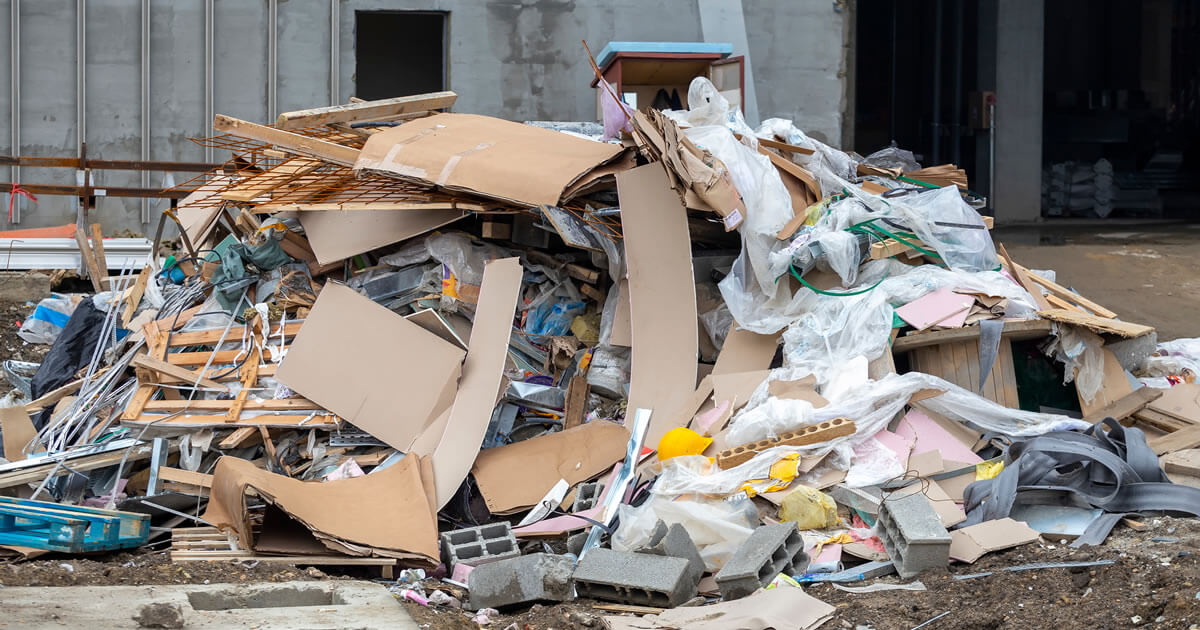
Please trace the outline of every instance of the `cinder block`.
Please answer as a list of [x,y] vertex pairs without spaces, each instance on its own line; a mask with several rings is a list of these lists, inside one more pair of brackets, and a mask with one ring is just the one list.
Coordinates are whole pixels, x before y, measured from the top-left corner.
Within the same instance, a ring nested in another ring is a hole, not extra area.
[[951,537],[926,497],[920,493],[899,497],[889,497],[881,503],[877,524],[877,533],[901,578],[909,578],[929,568],[947,568]]
[[592,508],[596,506],[604,488],[605,483],[597,481],[597,482],[582,483],[577,489],[573,504],[572,511],[577,513],[584,510]]
[[576,593],[581,597],[625,603],[669,608],[677,606],[697,595],[697,582],[692,580],[692,567],[687,559],[643,553],[622,552],[604,548],[590,549],[577,566],[574,577]]
[[732,600],[747,596],[768,583],[781,573],[791,576],[802,574],[807,567],[809,558],[804,551],[804,543],[794,522],[760,526],[745,540],[722,569],[714,576],[724,600]]
[[463,563],[475,566],[521,555],[516,539],[508,522],[503,521],[480,526],[445,532],[440,535],[442,560],[451,572],[456,564]]
[[682,524],[676,523],[669,527],[660,519],[651,533],[651,537],[647,545],[634,551],[641,553],[648,553],[656,555],[683,558],[688,560],[691,572],[689,579],[698,584],[705,571],[705,564],[698,550],[686,529]]
[[539,553],[491,562],[474,568],[468,576],[469,604],[473,609],[498,608],[539,601],[569,601],[572,597],[571,579],[574,566],[574,560],[567,556]]

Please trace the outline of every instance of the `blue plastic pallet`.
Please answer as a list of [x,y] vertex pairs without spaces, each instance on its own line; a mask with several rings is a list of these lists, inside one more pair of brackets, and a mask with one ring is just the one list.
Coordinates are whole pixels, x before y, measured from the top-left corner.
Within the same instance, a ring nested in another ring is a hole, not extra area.
[[0,544],[21,546],[60,552],[75,553],[108,550],[140,546],[149,539],[149,515],[6,497],[0,497]]

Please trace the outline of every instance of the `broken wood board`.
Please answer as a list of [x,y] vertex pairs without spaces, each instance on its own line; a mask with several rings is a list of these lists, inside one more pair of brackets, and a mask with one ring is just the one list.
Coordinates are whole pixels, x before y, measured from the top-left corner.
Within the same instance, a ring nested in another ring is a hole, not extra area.
[[1186,449],[1190,449],[1200,446],[1200,425],[1195,425],[1158,437],[1147,440],[1149,446],[1157,455],[1161,455]]
[[1063,309],[1050,309],[1037,312],[1040,317],[1061,323],[1069,324],[1083,327],[1096,333],[1104,333],[1113,334],[1127,338],[1139,337],[1155,331],[1155,327],[1121,321]]
[[1200,449],[1184,449],[1186,450],[1175,451],[1162,456],[1160,461],[1166,473],[1170,473],[1186,475],[1200,478]]
[[338,144],[324,140],[257,124],[218,114],[214,119],[213,127],[215,131],[270,144],[283,149],[343,166],[352,167],[358,158],[359,150],[355,148]]
[[448,503],[470,471],[483,442],[501,384],[524,270],[516,257],[488,261],[484,268],[478,304],[462,369],[462,375],[446,427],[432,457],[436,497],[435,508],[440,509]]
[[[892,351],[898,353],[908,352],[914,349],[939,344],[966,341],[972,341],[977,344],[980,332],[978,324],[960,328],[938,331],[912,332],[895,340],[892,346]],[[1003,322],[1002,337],[1012,341],[1044,338],[1050,334],[1052,327],[1051,322],[1041,319],[1007,320]]]
[[631,310],[632,336],[631,382],[628,408],[668,412],[653,415],[645,437],[645,445],[656,445],[675,419],[670,412],[681,407],[695,390],[699,332],[690,240],[685,209],[670,184],[662,164],[649,164],[617,175],[618,193],[621,202]]
[[1112,319],[1117,317],[1116,313],[1057,283],[1047,279],[1023,267],[1016,265],[1031,281],[1043,287],[1052,294],[1059,298],[1076,304],[1090,311],[1100,318]]
[[1051,307],[1048,301],[1040,289],[1030,278],[1027,270],[1013,261],[1002,243],[996,242],[995,247],[997,252],[1001,257],[1011,276],[1034,300],[1036,305],[1039,310],[1045,310]]
[[431,110],[449,108],[456,102],[457,94],[451,90],[431,93],[368,101],[286,112],[279,115],[276,121],[276,128],[286,130],[313,127],[338,123],[347,123],[365,121],[385,121],[394,117]]
[[1146,387],[1142,387],[1126,395],[1083,417],[1084,421],[1094,423],[1109,417],[1119,421],[1123,420],[1133,415],[1162,396],[1164,391]]
[[[328,282],[323,288],[305,322],[276,372],[276,380],[395,448],[405,452],[431,419],[440,393],[448,382],[457,381],[465,352],[436,335],[341,284]],[[354,379],[329,377],[338,372],[354,372]]]
[[1011,341],[1002,337],[997,356],[982,390],[979,390],[980,372],[979,341],[960,341],[917,347],[909,352],[910,368],[914,370],[939,377],[1011,409],[1020,408],[1016,382]]

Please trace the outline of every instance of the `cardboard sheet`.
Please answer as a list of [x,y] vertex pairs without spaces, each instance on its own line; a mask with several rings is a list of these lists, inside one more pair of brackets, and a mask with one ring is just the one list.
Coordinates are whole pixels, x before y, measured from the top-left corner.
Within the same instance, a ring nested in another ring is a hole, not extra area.
[[795,381],[771,381],[768,385],[768,391],[770,395],[782,399],[805,400],[811,403],[815,409],[828,405],[828,401],[816,392],[816,377],[811,375]]
[[780,338],[780,334],[765,335],[738,328],[735,322],[726,337],[721,351],[713,368],[713,374],[718,374],[764,370],[769,368],[777,350]]
[[947,327],[961,327],[969,309],[974,303],[974,297],[967,295],[960,295],[948,289],[938,289],[896,309],[896,314],[915,328],[922,331],[935,325]]
[[1038,541],[1040,537],[1040,533],[1021,522],[1007,517],[973,525],[951,532],[950,558],[972,564],[986,553]]
[[535,505],[559,479],[565,479],[572,485],[594,477],[624,458],[629,432],[625,427],[610,422],[598,420],[559,432],[540,436],[512,444],[481,451],[475,459],[472,473],[489,510],[495,514],[507,514]]
[[458,210],[388,210],[344,211],[329,210],[289,213],[299,219],[319,264],[324,265],[426,233],[466,216],[465,212]]
[[343,285],[331,282],[325,285],[276,373],[276,379],[294,391],[319,404],[397,449],[405,451],[435,414],[440,394],[449,382],[457,381],[465,353],[459,348]]
[[[28,413],[22,405],[14,407],[0,407],[0,433],[3,439],[3,452],[4,458],[12,462],[26,459],[26,454],[22,452],[25,446],[36,437],[37,432]],[[39,447],[33,447],[30,452],[37,452],[43,449]]]
[[746,404],[753,391],[768,377],[769,370],[757,370],[755,371],[718,374],[711,377],[714,388],[713,400],[718,402],[725,401],[733,401],[733,411],[735,412]]
[[836,608],[809,595],[800,588],[785,585],[766,590],[759,590],[744,598],[703,606],[680,607],[663,611],[659,614],[640,617],[626,616],[604,616],[611,630],[660,630],[685,628],[689,630],[765,630],[769,629],[814,630],[833,617]]
[[438,510],[449,501],[470,470],[485,436],[501,384],[523,272],[517,257],[486,262],[478,302],[458,390],[444,431],[432,457]]
[[938,516],[943,526],[949,528],[966,520],[966,515],[964,511],[956,502],[935,480],[925,479],[900,489],[892,493],[892,496],[897,498],[911,494],[920,493],[924,495]]
[[617,298],[618,302],[614,314],[609,343],[615,346],[632,347],[631,317],[629,283],[627,279],[623,278],[617,284]]
[[565,190],[582,176],[619,155],[625,150],[619,145],[596,142],[541,128],[481,115],[442,113],[408,122],[371,136],[364,146],[355,165],[356,172],[375,172],[454,191],[461,191],[528,206],[557,205]]
[[630,295],[633,346],[631,364],[631,381],[628,409],[648,408],[654,412],[644,443],[654,447],[666,431],[678,426],[675,411],[682,407],[695,390],[698,349],[698,322],[690,240],[686,211],[670,184],[662,164],[649,164],[618,174],[617,181],[622,213]]
[[409,456],[382,471],[364,476],[325,482],[305,482],[265,471],[248,461],[233,457],[221,457],[214,470],[213,485],[204,519],[222,529],[235,531],[243,548],[256,549],[256,541],[251,530],[246,502],[247,492],[252,490],[265,501],[301,524],[307,533],[291,525],[263,533],[270,539],[272,549],[280,550],[288,547],[285,534],[291,534],[293,549],[312,549],[312,536],[330,550],[351,555],[377,555],[397,558],[431,568],[437,564],[439,555],[435,514],[430,504],[422,469],[428,469],[419,457]]
[[933,450],[941,451],[941,457],[970,464],[974,464],[983,461],[970,447],[948,431],[923,412],[913,408],[898,423],[895,433],[914,441],[912,453],[916,455]]

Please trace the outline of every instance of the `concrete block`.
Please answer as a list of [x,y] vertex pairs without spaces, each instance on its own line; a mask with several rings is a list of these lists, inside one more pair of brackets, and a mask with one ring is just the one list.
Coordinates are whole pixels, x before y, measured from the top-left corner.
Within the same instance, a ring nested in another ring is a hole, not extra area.
[[877,523],[878,536],[882,542],[899,575],[903,578],[909,578],[929,568],[947,568],[951,538],[932,506],[923,494],[917,493],[901,497],[890,497],[882,502]]
[[33,272],[22,272],[2,271],[0,275],[0,300],[18,302],[25,301],[36,302],[50,296],[51,290],[50,277],[44,274]]
[[671,608],[680,605],[698,594],[697,582],[692,580],[693,570],[688,559],[642,553],[622,552],[604,548],[595,548],[588,551],[575,569],[575,588],[578,596],[631,604]]
[[516,557],[521,554],[515,537],[508,522],[502,521],[480,526],[444,532],[440,536],[442,560],[450,572],[459,562],[475,566],[508,558]]
[[584,530],[568,536],[566,543],[567,543],[567,552],[578,557],[582,551],[584,544],[585,544],[589,534],[589,530]]
[[649,553],[655,555],[677,557],[687,559],[691,570],[689,580],[698,583],[705,571],[705,564],[698,550],[686,529],[682,524],[676,523],[668,527],[663,521],[659,520],[651,534],[651,538],[647,545],[634,551],[641,553]]
[[572,511],[577,513],[596,506],[604,488],[605,483],[597,481],[597,482],[582,483],[577,489],[573,504]]
[[569,601],[572,597],[571,585],[574,562],[569,556],[539,553],[491,562],[474,568],[468,576],[469,604],[472,609],[493,608],[497,609],[513,605],[541,601]]
[[794,522],[759,526],[741,545],[722,569],[714,576],[724,600],[732,600],[747,596],[768,583],[781,573],[793,576],[804,573],[809,561],[803,541]]
[[865,489],[848,487],[842,484],[837,484],[826,491],[837,503],[873,516],[878,514],[881,499],[878,495],[878,491],[872,492]]

